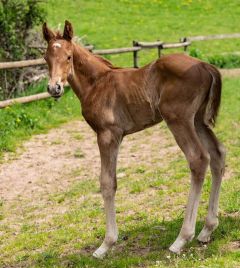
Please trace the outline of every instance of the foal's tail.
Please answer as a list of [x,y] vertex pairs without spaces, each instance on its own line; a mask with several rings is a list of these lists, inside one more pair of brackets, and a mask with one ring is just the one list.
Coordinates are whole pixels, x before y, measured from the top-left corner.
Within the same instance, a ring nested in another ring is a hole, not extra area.
[[212,83],[209,92],[207,100],[207,103],[204,118],[204,122],[206,125],[213,126],[214,128],[220,105],[221,99],[222,84],[221,75],[217,68],[212,65],[206,63],[205,67],[207,71],[211,74],[212,78]]

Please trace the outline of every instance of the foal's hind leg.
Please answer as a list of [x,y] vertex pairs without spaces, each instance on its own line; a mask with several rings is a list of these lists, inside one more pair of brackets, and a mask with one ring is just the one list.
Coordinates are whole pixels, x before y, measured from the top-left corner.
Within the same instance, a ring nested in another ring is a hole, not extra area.
[[163,116],[174,136],[178,144],[184,153],[189,164],[191,172],[191,186],[186,210],[183,224],[180,232],[176,240],[169,249],[173,252],[179,253],[185,244],[189,241],[191,241],[195,234],[195,227],[200,196],[203,183],[206,171],[209,161],[209,157],[207,152],[202,145],[196,132],[194,126],[193,119],[189,118],[185,119],[183,118],[179,118],[177,114],[172,115],[167,112],[165,114],[163,110],[161,112]]
[[217,228],[218,224],[218,211],[219,195],[222,178],[224,173],[225,163],[225,149],[223,145],[218,141],[212,130],[202,123],[196,123],[196,128],[199,136],[202,142],[207,149],[210,155],[210,164],[212,176],[212,186],[210,195],[208,212],[205,225],[199,235],[197,239],[201,242],[208,242],[213,231]]

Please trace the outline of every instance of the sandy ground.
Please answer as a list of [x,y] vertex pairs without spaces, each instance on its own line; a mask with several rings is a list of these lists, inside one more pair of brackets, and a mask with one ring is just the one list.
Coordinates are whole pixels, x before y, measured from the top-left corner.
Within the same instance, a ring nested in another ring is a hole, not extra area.
[[[85,121],[79,120],[65,124],[58,128],[50,131],[46,134],[37,135],[33,137],[29,141],[25,142],[22,148],[14,155],[6,154],[3,164],[0,165],[0,197],[5,204],[9,202],[27,198],[33,199],[37,196],[45,195],[52,192],[64,190],[71,182],[72,176],[67,175],[77,169],[82,170],[82,177],[91,176],[98,176],[100,169],[100,159],[96,140],[96,136]],[[141,132],[125,137],[121,147],[119,156],[118,167],[128,167],[135,163],[160,165],[166,155],[170,155],[180,151],[170,133],[161,127],[161,125],[156,126]],[[124,174],[119,173],[120,177]]]
[[233,69],[219,69],[222,75],[226,77],[236,77],[240,76],[240,68],[235,68]]

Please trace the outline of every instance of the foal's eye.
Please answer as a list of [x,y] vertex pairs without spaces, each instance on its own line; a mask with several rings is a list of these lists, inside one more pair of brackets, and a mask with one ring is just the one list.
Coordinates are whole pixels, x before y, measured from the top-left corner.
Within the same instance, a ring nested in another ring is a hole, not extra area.
[[71,60],[71,56],[68,56],[67,60],[70,61]]

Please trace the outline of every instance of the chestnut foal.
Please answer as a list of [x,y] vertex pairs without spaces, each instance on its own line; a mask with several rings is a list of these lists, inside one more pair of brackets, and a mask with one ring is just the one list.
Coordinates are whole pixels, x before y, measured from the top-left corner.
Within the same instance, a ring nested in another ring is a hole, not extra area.
[[118,236],[114,199],[117,187],[116,176],[116,169],[118,150],[124,136],[139,131],[156,124],[164,120],[173,134],[177,143],[185,155],[191,172],[191,186],[183,224],[180,232],[176,240],[170,247],[171,252],[179,253],[186,243],[194,238],[196,220],[201,190],[209,161],[212,174],[212,186],[206,223],[197,239],[202,242],[208,242],[212,233],[218,225],[218,204],[220,187],[224,169],[225,150],[215,136],[210,126],[214,126],[220,104],[221,92],[221,77],[217,69],[213,66],[191,57],[180,54],[165,56],[139,69],[129,68],[116,68],[108,61],[91,53],[72,41],[73,33],[72,25],[66,20],[63,34],[52,32],[44,22],[43,29],[43,35],[48,44],[45,58],[49,67],[50,79],[48,86],[48,91],[55,99],[63,94],[63,85],[68,81],[81,103],[83,116],[91,127],[96,133],[101,159],[101,168],[100,183],[106,214],[106,234],[103,243],[93,254],[96,258],[102,258],[117,240]]

